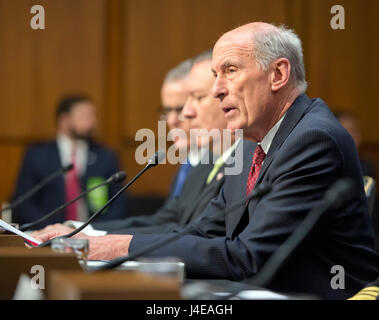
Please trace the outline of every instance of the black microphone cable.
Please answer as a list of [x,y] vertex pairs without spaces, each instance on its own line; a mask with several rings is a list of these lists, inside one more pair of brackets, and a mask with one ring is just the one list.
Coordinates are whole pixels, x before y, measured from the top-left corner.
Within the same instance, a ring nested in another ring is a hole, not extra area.
[[5,211],[11,209],[13,209],[31,197],[46,185],[59,176],[73,169],[73,163],[68,165],[60,168],[51,174],[46,177],[36,185],[34,186],[29,190],[25,193],[14,200],[7,207],[0,209],[0,214]]
[[[160,241],[155,242],[151,245],[141,249],[130,255],[117,258],[112,260],[103,266],[95,269],[93,271],[107,270],[112,269],[117,267],[125,262],[133,260],[144,255],[145,254],[172,242],[177,239],[185,235],[199,227],[199,223],[201,222],[201,217],[197,223],[193,223],[188,225],[179,231],[178,232],[174,232],[168,237]],[[217,212],[209,217],[210,219],[218,216],[222,214],[226,215],[243,205],[247,206],[249,201],[254,198],[258,198],[263,196],[271,190],[271,186],[264,184],[260,184],[255,187],[249,195],[248,197],[236,202],[226,209]]]
[[[69,238],[75,235],[81,231],[91,223],[100,214],[131,185],[145,172],[149,169],[159,164],[165,157],[165,153],[162,151],[157,151],[149,160],[146,166],[127,184],[120,189],[106,204],[89,218],[86,223],[81,226],[70,233],[65,235],[57,237],[53,239],[66,238]],[[52,239],[47,241],[42,243],[37,247],[42,247],[51,245]]]
[[328,209],[339,209],[344,207],[353,197],[356,190],[354,182],[351,178],[343,178],[334,183],[326,192],[322,204],[312,209],[300,224],[287,239],[271,256],[256,275],[232,286],[229,290],[230,292],[227,296],[223,296],[222,299],[229,299],[235,297],[241,290],[241,283],[253,287],[261,288],[267,286],[278,272],[288,260],[292,254],[302,241],[309,235],[320,218]]
[[32,228],[41,223],[60,212],[68,206],[89,193],[98,188],[108,184],[111,183],[117,183],[122,181],[127,178],[126,177],[126,173],[122,171],[119,171],[101,183],[91,188],[86,190],[81,193],[76,197],[68,202],[63,204],[42,217],[35,221],[30,223],[24,224],[19,228],[21,231],[25,231]]

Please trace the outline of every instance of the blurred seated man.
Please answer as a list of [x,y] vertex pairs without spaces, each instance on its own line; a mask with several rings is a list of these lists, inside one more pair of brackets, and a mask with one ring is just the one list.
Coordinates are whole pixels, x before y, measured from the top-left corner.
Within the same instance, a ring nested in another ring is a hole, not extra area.
[[[190,126],[190,122],[188,119],[184,119],[181,113],[189,93],[186,88],[188,77],[192,67],[193,59],[187,59],[168,71],[164,79],[161,89],[161,121],[166,121],[169,131],[170,140],[174,142],[174,146],[178,149],[179,155],[183,153],[189,156],[185,159],[180,159],[183,160],[176,173],[172,182],[168,199],[178,196],[181,192],[184,183],[188,175],[193,168],[197,166],[199,159],[190,152],[188,152],[190,144],[189,134]],[[181,135],[175,135],[176,132],[181,130],[185,132],[185,137]]]
[[[60,168],[71,163],[75,166],[64,175],[57,177],[32,197],[16,208],[13,213],[13,221],[21,225],[35,221],[64,203],[74,198],[84,190],[101,182],[108,178],[119,170],[118,160],[113,152],[97,143],[93,139],[97,123],[95,107],[90,98],[82,95],[65,96],[58,104],[56,112],[57,135],[55,139],[49,142],[36,144],[29,147],[24,156],[13,196],[14,199],[26,192],[46,177]],[[83,221],[104,205],[106,201],[120,189],[121,184],[113,184],[98,189],[88,194],[88,196],[68,206],[65,212],[61,212],[41,223],[38,227],[55,223],[60,223],[66,220],[74,220]],[[103,220],[127,217],[126,197],[124,195],[104,213],[98,219]]]
[[[197,166],[193,168],[183,184],[180,194],[169,199],[164,206],[152,215],[131,217],[124,220],[120,220],[94,223],[95,228],[118,234],[129,233],[157,233],[171,231],[184,226],[193,221],[200,216],[211,199],[217,195],[224,182],[224,171],[227,161],[232,155],[237,144],[232,136],[231,146],[223,143],[223,131],[226,127],[226,118],[220,109],[218,100],[212,97],[211,92],[214,80],[210,72],[211,60],[211,51],[207,51],[194,58],[194,63],[186,85],[189,94],[183,110],[183,115],[189,123],[189,127],[194,134],[196,145],[192,146],[191,150],[203,150],[210,148],[215,154],[216,162],[212,161],[210,154],[206,154],[202,151],[193,153],[204,153],[203,158]],[[69,232],[70,230],[60,226],[53,226],[32,235],[39,236],[47,232],[60,230]],[[213,130],[221,134],[213,136],[209,134]],[[199,129],[206,129],[201,135]]]

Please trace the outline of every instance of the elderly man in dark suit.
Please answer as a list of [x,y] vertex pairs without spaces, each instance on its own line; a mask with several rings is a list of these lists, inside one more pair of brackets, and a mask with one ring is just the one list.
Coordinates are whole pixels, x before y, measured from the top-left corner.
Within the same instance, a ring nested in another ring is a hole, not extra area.
[[[310,210],[321,205],[325,193],[333,183],[346,176],[354,180],[357,190],[352,200],[342,209],[326,211],[303,243],[271,281],[267,287],[281,292],[306,293],[332,299],[342,299],[350,297],[367,283],[376,279],[379,271],[379,260],[373,248],[374,242],[367,211],[367,206],[357,152],[352,138],[340,124],[322,100],[309,98],[305,95],[306,85],[300,38],[289,29],[264,23],[250,23],[224,34],[217,42],[213,50],[212,69],[215,79],[213,95],[219,99],[231,130],[242,129],[246,138],[259,144],[244,156],[244,166],[242,174],[228,177],[217,198],[210,203],[193,232],[145,255],[150,257],[177,256],[184,261],[188,278],[209,278],[242,280],[257,274],[269,258],[303,222]],[[99,259],[131,254],[144,247],[168,237],[164,234],[154,235],[135,234],[131,235],[113,235],[91,238],[92,254]],[[254,199],[225,217],[225,237],[207,237],[213,226],[212,216],[224,208],[229,208],[237,200],[243,199],[261,182],[271,184],[272,191],[260,199]],[[344,267],[345,285],[344,289],[333,288],[331,281],[333,276],[332,269],[336,265]],[[47,240],[56,234],[45,235],[42,240]]]

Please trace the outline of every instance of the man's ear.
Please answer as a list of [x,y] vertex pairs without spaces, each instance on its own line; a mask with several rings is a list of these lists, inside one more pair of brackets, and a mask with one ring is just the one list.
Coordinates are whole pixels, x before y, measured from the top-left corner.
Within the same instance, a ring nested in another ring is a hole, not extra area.
[[271,87],[272,91],[276,92],[286,85],[290,78],[291,68],[291,66],[289,60],[285,58],[281,58],[276,60],[275,60],[272,65],[271,83]]

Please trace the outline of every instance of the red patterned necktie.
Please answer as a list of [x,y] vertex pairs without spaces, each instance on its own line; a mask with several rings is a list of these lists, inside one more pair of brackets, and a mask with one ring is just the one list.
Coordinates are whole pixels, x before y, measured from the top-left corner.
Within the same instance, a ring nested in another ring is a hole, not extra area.
[[248,196],[254,187],[256,183],[258,177],[262,166],[262,162],[264,161],[266,155],[261,146],[262,145],[257,145],[253,157],[252,165],[250,170],[246,188],[246,197]]
[[[66,175],[65,191],[66,195],[66,202],[70,201],[75,198],[80,194],[80,189],[79,180],[76,162],[76,146],[77,145],[73,144],[71,156],[71,160],[73,165],[73,169],[69,171]],[[66,220],[71,220],[78,221],[77,202],[70,204],[66,209]]]

